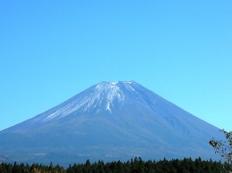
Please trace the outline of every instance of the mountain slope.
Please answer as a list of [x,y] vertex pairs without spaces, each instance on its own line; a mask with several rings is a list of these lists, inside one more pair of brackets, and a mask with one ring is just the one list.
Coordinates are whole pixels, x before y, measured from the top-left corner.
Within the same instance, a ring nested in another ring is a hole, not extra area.
[[61,104],[31,119],[5,130],[0,133],[0,154],[6,156],[12,160],[49,163],[51,161],[59,163],[67,163],[79,161],[83,161],[87,159],[96,160],[125,160],[135,156],[140,156],[146,159],[172,158],[189,157],[199,157],[208,158],[215,157],[214,153],[207,143],[211,137],[220,137],[219,129],[199,119],[133,81],[126,82],[103,82],[91,87]]

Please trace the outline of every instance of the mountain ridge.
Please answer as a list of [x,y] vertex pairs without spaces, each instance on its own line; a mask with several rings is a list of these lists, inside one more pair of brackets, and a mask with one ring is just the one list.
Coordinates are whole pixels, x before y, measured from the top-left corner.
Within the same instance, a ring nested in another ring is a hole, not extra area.
[[[146,159],[170,158],[191,157],[198,157],[211,158],[215,157],[213,150],[208,145],[208,140],[212,137],[220,137],[219,130],[215,127],[191,114],[163,98],[139,84],[133,81],[120,81],[118,82],[102,82],[92,86],[64,102],[53,108],[17,125],[0,132],[0,153],[10,156],[11,160],[49,162],[68,162],[83,161],[87,159],[98,160],[127,160],[134,156],[141,156]],[[24,154],[23,158],[13,152]]]

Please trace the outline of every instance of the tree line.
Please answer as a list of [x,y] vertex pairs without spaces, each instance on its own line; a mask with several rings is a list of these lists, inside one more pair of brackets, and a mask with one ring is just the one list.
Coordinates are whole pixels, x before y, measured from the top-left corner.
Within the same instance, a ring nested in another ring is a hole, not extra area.
[[168,160],[164,159],[160,161],[144,161],[140,158],[134,158],[129,161],[125,162],[119,161],[108,162],[106,163],[102,161],[95,162],[91,163],[88,159],[85,163],[69,165],[69,167],[65,168],[61,166],[52,164],[48,165],[34,164],[28,165],[30,164],[6,163],[0,163],[0,173],[228,173],[229,168],[230,170],[229,164],[225,163],[218,162],[210,160],[209,161],[205,161],[200,158],[193,160],[190,158],[186,158],[181,160],[177,159],[173,160]]
[[0,173],[232,173],[232,132],[228,132],[224,130],[222,130],[225,136],[225,141],[214,139],[210,140],[209,143],[215,150],[215,152],[219,154],[224,159],[223,163],[211,160],[205,161],[200,158],[193,160],[190,158],[186,158],[182,160],[176,159],[172,160],[168,160],[164,159],[160,161],[143,161],[140,157],[132,159],[126,162],[119,161],[107,162],[100,161],[91,163],[88,159],[84,164],[75,164],[71,165],[67,168],[63,167],[64,166],[49,164],[51,165],[34,164],[28,165],[30,164],[8,163],[0,163]]

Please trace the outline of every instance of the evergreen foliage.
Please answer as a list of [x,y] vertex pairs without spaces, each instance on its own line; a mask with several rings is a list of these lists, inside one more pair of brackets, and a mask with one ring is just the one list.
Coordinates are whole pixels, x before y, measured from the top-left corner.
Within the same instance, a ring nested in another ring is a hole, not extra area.
[[30,165],[26,164],[20,164],[16,163],[12,164],[8,163],[0,163],[0,173],[227,173],[228,165],[213,161],[212,160],[208,161],[204,161],[199,158],[195,160],[190,159],[177,160],[179,159],[173,160],[169,160],[169,161],[165,159],[160,161],[144,161],[140,158],[134,158],[127,162],[115,161],[107,163],[100,161],[92,163],[88,160],[84,163],[71,165],[67,168],[57,165],[50,164],[49,166],[38,164],[34,164]]

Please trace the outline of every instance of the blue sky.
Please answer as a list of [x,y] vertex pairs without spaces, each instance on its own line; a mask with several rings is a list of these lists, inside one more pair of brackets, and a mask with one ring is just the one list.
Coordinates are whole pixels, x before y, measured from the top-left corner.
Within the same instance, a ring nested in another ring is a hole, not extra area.
[[94,84],[101,81],[124,80],[134,80],[202,119],[227,130],[232,130],[232,111],[231,107],[232,95],[232,4],[231,0],[192,0],[188,1],[172,0],[149,0],[141,1],[133,0],[101,1],[87,0],[65,1],[53,0],[18,1],[2,0],[0,4],[0,108],[0,129],[6,128],[36,115],[58,104]]

